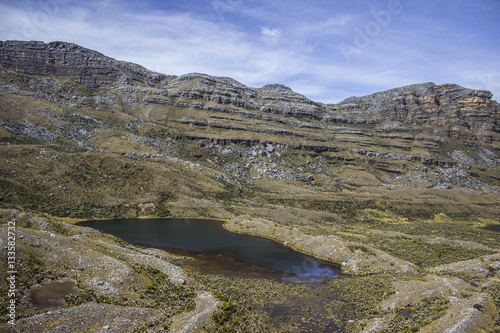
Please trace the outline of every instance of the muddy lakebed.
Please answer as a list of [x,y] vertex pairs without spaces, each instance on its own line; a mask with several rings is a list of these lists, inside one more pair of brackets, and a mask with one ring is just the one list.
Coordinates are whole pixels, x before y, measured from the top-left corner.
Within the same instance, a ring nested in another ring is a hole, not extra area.
[[82,291],[81,289],[77,287],[76,281],[71,279],[63,279],[61,280],[44,280],[28,289],[25,293],[24,298],[38,309],[46,310],[47,309],[55,309],[67,305],[65,301],[66,296],[73,293],[78,293]]
[[293,250],[282,244],[263,238],[233,233],[225,230],[220,220],[162,218],[158,219],[130,219],[86,221],[78,225],[91,227],[106,233],[111,234],[128,242],[142,246],[158,248],[173,253],[189,257],[191,259],[178,261],[177,264],[187,270],[202,274],[217,274],[237,277],[260,278],[295,283],[320,284],[330,279],[339,277],[341,273],[340,267]]

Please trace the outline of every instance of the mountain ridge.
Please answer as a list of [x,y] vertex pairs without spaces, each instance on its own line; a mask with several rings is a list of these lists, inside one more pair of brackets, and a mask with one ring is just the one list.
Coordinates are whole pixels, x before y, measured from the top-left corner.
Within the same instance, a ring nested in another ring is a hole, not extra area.
[[[14,41],[0,41],[0,59],[2,67],[15,69],[16,71],[40,75],[53,74],[78,78],[77,82],[81,83],[89,88],[96,89],[100,87],[109,88],[110,83],[132,83],[133,81],[157,87],[172,84],[172,80],[187,80],[204,78],[226,83],[237,88],[258,91],[265,91],[272,95],[272,93],[282,95],[286,92],[308,104],[311,104],[324,109],[325,114],[329,106],[330,110],[338,110],[340,106],[352,104],[353,101],[362,101],[372,97],[377,97],[383,95],[393,95],[392,97],[399,97],[413,93],[418,97],[423,92],[424,88],[431,92],[436,89],[457,91],[460,97],[476,97],[481,98],[487,103],[491,101],[492,93],[487,91],[466,88],[451,84],[437,85],[431,82],[409,85],[359,97],[349,97],[337,104],[326,104],[313,101],[285,86],[280,84],[268,84],[260,88],[252,88],[230,78],[212,76],[200,73],[190,73],[178,76],[158,73],[149,70],[139,65],[128,62],[115,60],[96,51],[71,43],[57,41],[48,43],[34,41],[30,42]],[[94,75],[92,74],[103,74],[115,80],[89,81],[83,77]],[[67,72],[62,68],[75,65],[79,71]],[[27,56],[31,61],[22,61],[22,56]],[[12,51],[18,49],[25,50],[19,54]],[[65,57],[69,54],[77,54],[73,57]],[[99,67],[99,63],[107,65]],[[123,69],[121,73],[116,72]],[[142,80],[137,78],[143,76]]]

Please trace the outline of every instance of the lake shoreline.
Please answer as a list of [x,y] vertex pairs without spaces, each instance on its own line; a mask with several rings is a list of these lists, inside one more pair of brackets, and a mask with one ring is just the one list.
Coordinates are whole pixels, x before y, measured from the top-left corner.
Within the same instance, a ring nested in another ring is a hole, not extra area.
[[[213,275],[218,273],[213,267],[219,267],[222,272],[231,272],[230,266],[237,263],[242,270],[250,272],[250,276],[255,276],[255,271],[261,271],[275,279],[276,274],[270,272],[276,271],[286,275],[286,280],[292,282],[296,276],[296,281],[313,281],[339,277],[341,273],[340,265],[312,256],[270,239],[232,232],[223,226],[229,221],[199,219],[141,219],[102,220],[79,223],[80,226],[89,226],[118,237],[130,243],[144,245],[165,250],[172,253],[194,257],[204,258],[208,260],[202,271],[210,271]],[[214,254],[222,256],[219,258],[214,258]]]

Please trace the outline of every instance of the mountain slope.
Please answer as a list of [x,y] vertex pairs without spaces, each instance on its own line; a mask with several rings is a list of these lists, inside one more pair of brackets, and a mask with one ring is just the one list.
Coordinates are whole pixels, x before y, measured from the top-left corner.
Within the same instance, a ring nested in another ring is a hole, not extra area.
[[[23,163],[2,165],[3,203],[33,206],[46,211],[49,206],[74,205],[67,211],[79,216],[82,205],[118,207],[152,203],[156,212],[169,210],[167,202],[177,202],[190,198],[252,199],[255,193],[282,202],[294,197],[324,201],[347,189],[367,189],[376,201],[398,184],[397,190],[408,186],[433,195],[440,189],[457,187],[453,194],[445,194],[446,201],[474,190],[487,196],[469,196],[471,201],[483,204],[486,197],[495,198],[500,180],[498,176],[500,107],[489,92],[468,89],[453,85],[418,84],[362,97],[353,97],[335,105],[316,103],[282,85],[268,85],[261,88],[250,88],[231,79],[200,74],[189,74],[177,77],[154,73],[140,66],[114,60],[94,51],[69,43],[16,42],[10,41],[0,43],[1,128],[4,154],[14,160],[21,158]],[[31,153],[19,157],[18,144]],[[44,175],[44,169],[53,167],[59,172]],[[414,199],[414,194],[405,194],[396,200]],[[486,199],[491,204],[497,201]]]
[[[64,228],[51,217],[96,218],[159,216],[206,217],[230,220],[225,226],[234,231],[270,238],[304,252],[343,264],[344,272],[351,272],[350,281],[329,282],[327,286],[352,306],[353,323],[332,315],[328,320],[353,332],[379,327],[395,331],[408,327],[444,330],[454,326],[458,317],[470,326],[491,330],[497,322],[499,267],[498,233],[481,228],[499,222],[500,210],[500,107],[489,92],[452,85],[417,84],[361,97],[352,97],[334,105],[314,102],[282,85],[272,84],[259,88],[250,88],[232,79],[195,73],[177,76],[154,73],[138,65],[118,61],[74,44],[10,41],[0,43],[0,205],[4,229],[8,220],[23,216],[28,220],[41,220],[32,212],[44,213],[62,245],[72,241],[65,232],[83,234],[79,228]],[[81,309],[93,307],[104,313],[97,301],[105,292],[92,284],[99,272],[73,274],[71,262],[53,266],[49,251],[42,251],[24,240],[19,243],[23,251],[21,260],[39,255],[42,263],[33,263],[23,289],[47,273],[74,278],[96,296],[83,302]],[[250,296],[236,286],[246,286],[254,282],[209,277],[204,288],[241,303],[224,325],[239,324],[239,311],[266,319],[273,315],[249,303]],[[47,223],[23,222],[19,230],[26,235],[48,243],[52,236],[41,231]],[[260,295],[273,295],[275,286],[256,282]],[[119,241],[95,237],[105,249]],[[32,313],[23,312],[24,324],[31,325]],[[280,330],[293,329],[289,322],[276,325]],[[155,300],[146,294],[141,304],[153,304]],[[116,319],[123,310],[134,311],[112,306]],[[151,310],[150,317],[166,317]],[[49,315],[40,314],[52,326]],[[13,209],[32,211],[27,215]],[[188,296],[193,307],[194,294]],[[399,312],[396,305],[409,310]]]

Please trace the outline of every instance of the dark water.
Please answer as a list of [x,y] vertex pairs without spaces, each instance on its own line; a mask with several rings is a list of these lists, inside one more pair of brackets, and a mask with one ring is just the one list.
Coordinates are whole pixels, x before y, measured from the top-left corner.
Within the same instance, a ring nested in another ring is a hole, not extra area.
[[492,231],[500,232],[500,224],[493,224],[495,225],[490,225],[486,227],[484,227],[484,229]]
[[317,283],[327,279],[338,277],[340,269],[330,264],[315,259],[297,252],[278,243],[262,238],[232,233],[224,229],[219,221],[193,219],[129,219],[123,220],[88,221],[79,225],[88,226],[116,236],[130,243],[140,244],[160,248],[187,255],[198,259],[197,263],[190,263],[193,270],[201,272],[270,278],[299,283]]

